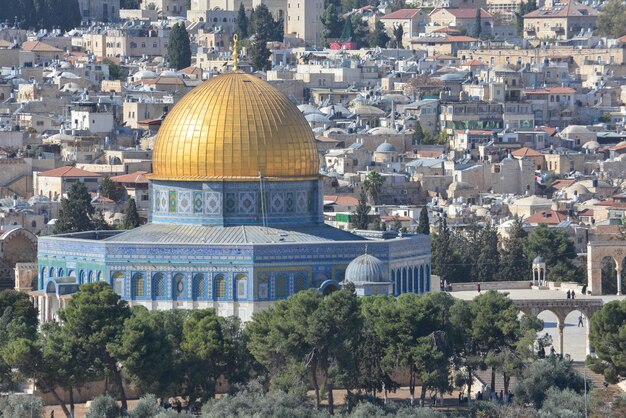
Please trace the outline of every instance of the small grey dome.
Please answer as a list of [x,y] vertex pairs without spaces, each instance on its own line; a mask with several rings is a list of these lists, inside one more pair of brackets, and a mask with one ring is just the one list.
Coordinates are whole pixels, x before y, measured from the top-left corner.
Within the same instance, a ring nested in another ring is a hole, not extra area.
[[397,151],[394,145],[389,143],[385,141],[385,142],[381,144],[376,148],[376,152],[397,152]]
[[537,256],[533,261],[533,265],[534,264],[544,263],[545,261],[541,256]]
[[383,275],[384,267],[383,262],[379,259],[369,254],[364,254],[351,261],[345,272],[345,280],[349,282],[387,282]]

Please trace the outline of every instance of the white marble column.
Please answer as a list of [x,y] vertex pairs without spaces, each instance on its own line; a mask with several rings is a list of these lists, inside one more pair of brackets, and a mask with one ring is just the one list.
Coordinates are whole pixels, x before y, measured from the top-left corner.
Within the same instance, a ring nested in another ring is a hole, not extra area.
[[621,289],[622,287],[621,267],[617,266],[619,267],[616,267],[617,279],[617,295],[622,295]]

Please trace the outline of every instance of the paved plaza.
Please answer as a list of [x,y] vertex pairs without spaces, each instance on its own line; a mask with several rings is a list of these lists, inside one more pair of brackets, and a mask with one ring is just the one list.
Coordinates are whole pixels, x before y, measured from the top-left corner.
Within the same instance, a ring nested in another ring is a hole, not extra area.
[[[586,327],[578,327],[578,319],[581,314],[578,310],[574,310],[567,315],[565,319],[564,338],[564,350],[565,354],[569,354],[574,361],[584,361],[586,357]],[[508,293],[511,300],[544,300],[548,299],[559,300],[567,300],[566,295],[566,291],[552,290],[516,289],[512,290],[497,290],[500,292]],[[555,349],[559,352],[557,318],[555,314],[544,309],[538,316],[544,323],[544,330],[539,332],[543,336],[546,332],[551,335]],[[584,296],[576,294],[576,300],[601,300],[605,303],[615,300],[623,300],[625,296],[608,295],[600,296]],[[449,293],[454,297],[465,300],[471,300],[480,294],[476,291],[455,291]]]

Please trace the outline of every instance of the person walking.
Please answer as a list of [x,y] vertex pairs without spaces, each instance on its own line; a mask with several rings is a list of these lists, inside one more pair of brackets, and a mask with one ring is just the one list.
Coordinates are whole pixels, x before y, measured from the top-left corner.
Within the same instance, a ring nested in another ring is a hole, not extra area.
[[566,294],[567,298],[568,299],[572,298],[571,297],[571,293],[569,289]]
[[575,299],[575,292],[573,289],[571,292],[571,299]]
[[578,319],[578,327],[584,327],[583,319],[583,315],[581,314]]
[[481,291],[481,284],[479,283],[477,283],[477,292],[480,293]]

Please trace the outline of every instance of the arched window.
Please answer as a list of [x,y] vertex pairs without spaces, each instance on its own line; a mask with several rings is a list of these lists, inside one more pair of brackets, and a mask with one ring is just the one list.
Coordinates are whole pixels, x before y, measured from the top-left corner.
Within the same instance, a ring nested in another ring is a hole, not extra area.
[[80,284],[84,284],[85,282],[85,272],[81,270],[79,274],[79,279],[78,283]]
[[125,276],[123,272],[115,272],[112,276],[112,284],[114,292],[120,296],[123,296],[124,286],[124,280]]
[[306,290],[308,286],[307,287],[307,282],[306,275],[303,273],[298,273],[295,275],[294,282],[294,293],[296,293],[300,291]]
[[258,276],[258,284],[257,295],[259,299],[268,299],[269,297],[269,278],[268,274],[264,273]]
[[226,283],[225,275],[219,274],[215,276],[214,281],[214,289],[215,289],[214,293],[216,298],[221,299],[226,298],[227,294]]
[[184,298],[185,288],[185,284],[184,275],[180,273],[179,273],[174,276],[173,285],[174,286],[173,291],[174,299],[177,299]]
[[236,287],[237,291],[237,298],[240,299],[246,299],[247,297],[247,275],[245,274],[237,274],[235,278]]
[[59,268],[58,270],[58,274],[57,277],[64,277],[64,273],[65,273],[63,268]]
[[49,271],[49,277],[55,277],[56,272],[54,267],[51,267]]
[[102,271],[98,271],[97,274],[97,281],[102,281],[102,277],[103,275]]
[[76,278],[76,274],[75,270],[69,270],[67,275],[69,276],[67,277],[71,277]]
[[166,296],[166,292],[165,279],[162,273],[155,273],[152,279],[152,292],[153,298],[162,298]]
[[94,281],[94,272],[92,271],[91,270],[88,274],[87,281],[88,279],[88,283],[93,283]]
[[202,274],[198,274],[194,276],[193,281],[192,296],[193,300],[202,300],[208,298],[208,287],[207,278]]
[[286,275],[287,274],[279,274],[276,278],[276,298],[283,298],[287,297],[288,293],[288,279]]
[[146,286],[145,279],[142,273],[134,273],[132,281],[132,295],[131,295],[133,299],[137,298],[141,298],[145,296],[145,292]]

